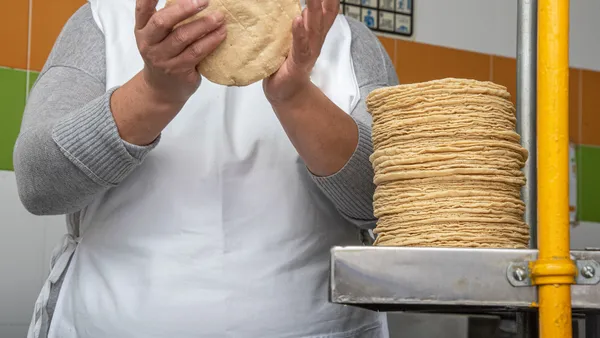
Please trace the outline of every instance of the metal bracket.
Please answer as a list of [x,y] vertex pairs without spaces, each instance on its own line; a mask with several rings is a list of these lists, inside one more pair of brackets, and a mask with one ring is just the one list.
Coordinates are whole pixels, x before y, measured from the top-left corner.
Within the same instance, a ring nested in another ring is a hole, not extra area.
[[576,260],[575,262],[577,266],[578,272],[576,279],[576,283],[582,285],[594,285],[600,283],[600,264],[594,260]]
[[[600,263],[594,260],[574,260],[578,270],[575,284],[580,285],[595,285],[600,283]],[[530,268],[529,268],[531,261],[524,261],[520,262],[511,262],[508,267],[507,272],[507,278],[510,284],[515,287],[522,287],[533,286]]]
[[523,261],[521,262],[511,262],[507,270],[507,278],[509,282],[512,286],[517,287],[532,286],[531,274],[529,267],[529,261]]

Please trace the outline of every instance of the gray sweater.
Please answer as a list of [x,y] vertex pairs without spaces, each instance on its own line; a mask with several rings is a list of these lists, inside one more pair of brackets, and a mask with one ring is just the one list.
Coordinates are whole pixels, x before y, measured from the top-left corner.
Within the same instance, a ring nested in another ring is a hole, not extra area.
[[[24,114],[21,131],[14,150],[14,163],[20,197],[25,207],[31,212],[38,215],[68,214],[67,221],[71,232],[78,236],[79,212],[94,200],[99,193],[117,186],[129,174],[142,164],[145,157],[159,142],[143,147],[128,144],[121,139],[111,113],[109,103],[113,90],[106,90],[105,44],[103,35],[93,19],[89,5],[84,5],[66,24],[30,94]],[[313,177],[313,181],[333,203],[342,216],[358,226],[371,226],[374,222],[372,202],[374,190],[373,171],[368,158],[372,152],[370,114],[366,111],[365,98],[374,89],[384,86],[396,85],[398,81],[390,59],[375,36],[361,23],[348,19],[352,33],[351,49],[354,67],[360,89],[361,101],[351,114],[359,128],[359,143],[349,162],[337,173],[328,177]],[[53,289],[49,311],[50,316],[60,287],[60,282]]]

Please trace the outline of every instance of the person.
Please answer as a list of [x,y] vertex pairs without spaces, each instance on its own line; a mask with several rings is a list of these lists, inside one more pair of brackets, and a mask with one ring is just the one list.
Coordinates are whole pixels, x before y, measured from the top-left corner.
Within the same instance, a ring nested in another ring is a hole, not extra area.
[[371,125],[364,99],[373,89],[398,84],[392,63],[376,37],[363,24],[337,15],[339,3],[335,0],[309,0],[300,16],[293,21],[291,51],[279,70],[263,81],[246,87],[223,87],[200,78],[196,65],[222,43],[227,34],[221,12],[181,26],[177,25],[206,7],[206,0],[182,0],[166,8],[152,0],[92,0],[69,18],[29,96],[14,154],[15,169],[20,197],[27,210],[38,215],[67,214],[68,233],[53,255],[50,274],[36,302],[28,337],[86,338],[91,337],[264,337],[356,337],[373,338],[388,337],[386,316],[367,310],[328,303],[329,249],[337,245],[361,245],[359,233],[374,226]]
[[375,23],[373,15],[371,10],[367,10],[367,14],[365,15],[364,20],[365,23],[368,27],[375,28]]

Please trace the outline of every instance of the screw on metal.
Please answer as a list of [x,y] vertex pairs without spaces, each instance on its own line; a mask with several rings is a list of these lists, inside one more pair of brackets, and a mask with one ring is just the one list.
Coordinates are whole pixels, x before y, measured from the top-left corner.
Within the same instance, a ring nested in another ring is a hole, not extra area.
[[589,279],[594,277],[596,272],[594,268],[591,265],[587,265],[582,267],[580,272],[582,276]]
[[517,281],[521,282],[525,280],[527,278],[527,274],[524,268],[520,267],[515,267],[513,271],[513,278]]

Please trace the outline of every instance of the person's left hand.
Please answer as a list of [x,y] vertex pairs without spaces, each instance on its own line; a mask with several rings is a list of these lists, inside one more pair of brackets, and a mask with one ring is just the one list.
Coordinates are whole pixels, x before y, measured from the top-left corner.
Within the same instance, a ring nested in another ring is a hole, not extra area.
[[293,40],[291,49],[286,60],[277,72],[263,81],[263,88],[266,96],[271,104],[280,104],[292,100],[295,96],[300,94],[311,85],[310,74],[320,54],[326,36],[334,22],[339,11],[339,0],[307,0],[307,5],[300,16],[294,19],[292,28]]

